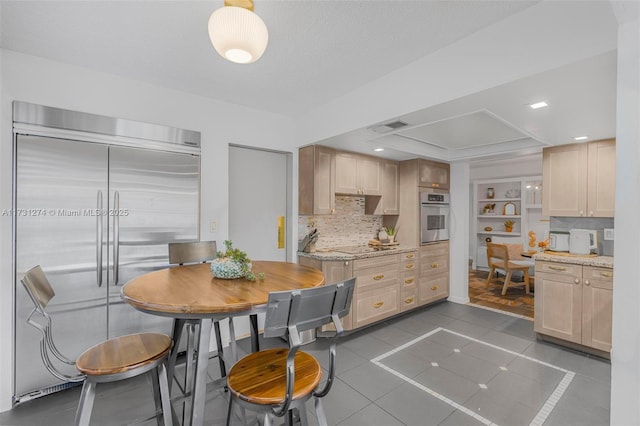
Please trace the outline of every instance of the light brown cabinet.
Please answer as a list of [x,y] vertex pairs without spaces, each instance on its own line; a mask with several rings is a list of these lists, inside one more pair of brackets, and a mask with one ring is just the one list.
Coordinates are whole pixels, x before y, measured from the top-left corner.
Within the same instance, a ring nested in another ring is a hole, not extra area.
[[423,305],[429,303],[448,297],[449,293],[449,243],[446,241],[426,245],[421,247],[420,252],[420,265],[418,291],[418,305]]
[[382,196],[377,205],[374,214],[381,215],[398,215],[400,210],[399,207],[399,163],[395,161],[390,161],[386,160],[382,162],[382,170],[383,174],[382,183]]
[[550,216],[595,217],[613,217],[615,200],[615,139],[592,142],[587,144],[572,144],[543,149],[543,215]]
[[543,261],[536,261],[536,286],[534,330],[538,333],[609,353],[611,347],[613,269]]
[[392,316],[419,306],[418,276],[420,271],[419,264],[420,258],[417,250],[403,253],[386,255],[350,261],[341,261],[331,260],[323,261],[301,256],[298,261],[301,265],[313,267],[321,270],[325,275],[325,282],[330,283],[356,277],[356,284],[350,312],[342,321],[345,330],[352,330]]
[[436,162],[427,160],[420,160],[419,165],[419,180],[418,185],[422,187],[429,187],[443,189],[450,189],[450,168],[449,164]]
[[315,145],[304,147],[299,149],[299,176],[298,183],[299,195],[298,199],[299,203],[299,214],[304,215],[331,214],[335,212],[335,190],[334,186],[335,150],[321,146]]
[[[420,246],[420,190],[427,186],[432,187],[430,183],[437,183],[439,188],[445,189],[449,189],[449,166],[448,164],[419,159],[415,159],[400,162],[399,207],[400,214],[396,223],[396,227],[398,231],[397,239],[405,244]],[[426,178],[429,176],[441,176],[437,179]],[[431,180],[436,180],[439,182],[431,182]]]
[[348,152],[337,151],[335,155],[335,193],[339,194],[360,195],[382,195],[382,187],[383,177],[381,161],[377,158]]

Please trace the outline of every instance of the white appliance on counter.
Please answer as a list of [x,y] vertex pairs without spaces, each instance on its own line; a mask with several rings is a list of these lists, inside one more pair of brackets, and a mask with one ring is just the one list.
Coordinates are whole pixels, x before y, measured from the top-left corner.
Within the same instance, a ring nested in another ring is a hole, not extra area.
[[549,231],[549,242],[548,249],[552,251],[561,252],[569,252],[569,241],[570,237],[569,232],[565,231]]
[[569,231],[570,236],[569,247],[570,254],[590,254],[594,250],[598,250],[597,235],[597,231],[584,229],[573,229]]

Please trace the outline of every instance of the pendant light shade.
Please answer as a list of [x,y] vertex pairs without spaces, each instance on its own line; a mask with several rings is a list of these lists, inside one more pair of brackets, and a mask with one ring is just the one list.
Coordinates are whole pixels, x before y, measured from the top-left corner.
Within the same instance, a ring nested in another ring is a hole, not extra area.
[[223,57],[232,62],[244,64],[257,61],[265,51],[268,41],[268,30],[261,18],[253,12],[253,2],[245,0],[241,1],[225,0],[225,6],[213,12],[209,18],[208,30],[211,41],[216,51]]

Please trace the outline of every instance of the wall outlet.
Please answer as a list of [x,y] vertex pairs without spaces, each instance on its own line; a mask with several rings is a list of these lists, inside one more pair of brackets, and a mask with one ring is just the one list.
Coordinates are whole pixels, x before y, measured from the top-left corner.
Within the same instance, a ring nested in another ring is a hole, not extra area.
[[218,225],[217,221],[213,220],[211,220],[210,223],[210,232],[213,233],[214,233],[218,231]]
[[614,229],[612,228],[605,228],[604,231],[604,240],[610,241],[608,240],[614,240]]

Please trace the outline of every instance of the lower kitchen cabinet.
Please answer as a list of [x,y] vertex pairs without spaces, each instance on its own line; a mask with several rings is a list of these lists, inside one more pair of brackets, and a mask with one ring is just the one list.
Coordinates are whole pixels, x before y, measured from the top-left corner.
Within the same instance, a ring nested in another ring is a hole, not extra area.
[[[415,308],[447,297],[449,280],[448,271],[448,242],[423,246],[420,251],[410,251],[348,261],[330,260],[321,260],[300,256],[298,263],[322,270],[325,275],[325,280],[328,284],[356,276],[356,284],[350,313],[341,320],[345,330],[353,330]],[[429,269],[424,275],[419,264],[423,258],[439,266]],[[331,329],[326,327],[322,331]]]
[[418,293],[418,305],[424,305],[448,297],[449,293],[449,242],[445,241],[422,246],[420,250],[420,262]]
[[611,268],[598,267],[543,261],[536,261],[536,288],[534,329],[537,333],[605,352],[609,352],[611,348],[613,273]]

